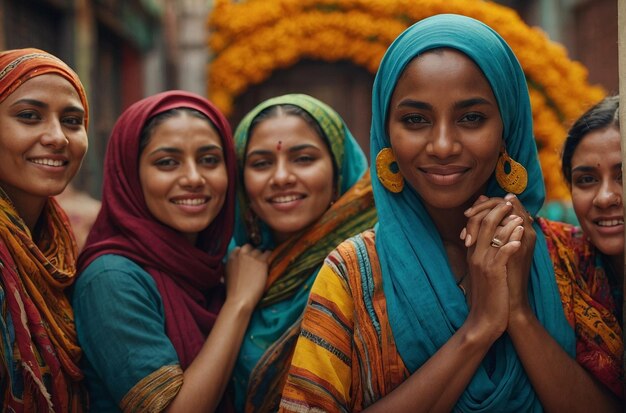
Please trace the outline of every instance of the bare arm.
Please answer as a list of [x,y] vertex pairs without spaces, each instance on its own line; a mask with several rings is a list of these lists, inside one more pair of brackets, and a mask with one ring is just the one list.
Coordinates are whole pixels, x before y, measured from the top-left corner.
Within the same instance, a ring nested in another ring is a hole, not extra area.
[[218,405],[226,388],[244,336],[250,317],[263,292],[267,276],[267,261],[269,253],[255,250],[249,245],[234,249],[229,258],[226,271],[227,299],[217,318],[215,325],[196,358],[184,372],[183,384],[178,393],[165,410],[170,413],[196,411],[214,411]]
[[619,400],[562,349],[560,345],[552,338],[529,309],[522,311],[515,311],[511,313],[508,331],[526,372],[546,412],[588,412],[592,411],[603,412],[622,412]]
[[502,230],[500,235],[506,244],[500,248],[495,248],[490,245],[496,228],[503,218],[510,213],[511,206],[502,202],[493,211],[474,218],[479,220],[476,242],[468,252],[468,261],[471,280],[471,287],[469,299],[470,312],[463,326],[422,366],[401,385],[388,395],[369,408],[367,412],[450,412],[469,383],[492,344],[505,331],[508,318],[508,290],[506,268],[506,263],[519,248],[523,232],[516,221],[512,221]]
[[[600,411],[605,412],[621,411],[621,404],[614,395],[564,351],[539,322],[530,308],[527,294],[529,277],[536,236],[530,218],[517,197],[508,194],[507,198],[513,205],[513,213],[524,218],[524,235],[519,253],[512,258],[507,267],[509,277],[510,307],[507,331],[511,338],[526,372],[542,404],[547,411],[559,412],[563,411],[576,412]],[[491,208],[494,202],[501,202],[501,200],[483,197],[477,201],[470,214],[477,213],[483,208]],[[468,224],[467,233],[476,232]]]

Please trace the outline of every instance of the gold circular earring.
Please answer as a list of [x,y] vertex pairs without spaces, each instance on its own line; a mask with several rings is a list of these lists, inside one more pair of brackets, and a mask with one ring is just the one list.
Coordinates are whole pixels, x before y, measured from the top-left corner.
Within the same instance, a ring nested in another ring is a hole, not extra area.
[[527,171],[522,164],[518,163],[510,157],[504,148],[498,159],[495,172],[496,179],[501,188],[508,192],[518,195],[522,193],[527,188],[528,176]]
[[376,172],[379,180],[384,187],[389,191],[393,193],[399,193],[403,190],[404,184],[404,179],[398,168],[397,162],[391,148],[384,148],[376,155]]

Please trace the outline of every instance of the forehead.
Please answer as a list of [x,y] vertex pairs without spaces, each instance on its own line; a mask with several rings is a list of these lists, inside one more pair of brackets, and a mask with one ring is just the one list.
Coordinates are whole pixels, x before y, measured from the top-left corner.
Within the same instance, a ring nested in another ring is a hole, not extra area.
[[212,144],[221,145],[221,137],[208,119],[195,116],[183,111],[172,117],[168,117],[161,122],[154,128],[148,146],[161,145],[169,142],[173,144],[192,140],[200,144]]
[[259,123],[253,130],[248,143],[248,148],[259,146],[274,146],[280,141],[283,146],[297,145],[306,143],[325,146],[324,141],[305,119],[299,116],[290,114],[279,114],[279,115],[266,119]]
[[61,76],[56,74],[43,74],[45,75],[36,76],[26,81],[15,90],[3,103],[7,102],[11,103],[23,99],[32,99],[52,104],[57,102],[61,104],[71,103],[71,105],[84,109],[78,93],[74,87],[68,80]]
[[429,95],[433,97],[452,97],[470,92],[493,95],[491,87],[484,74],[472,59],[463,53],[453,49],[435,49],[418,56],[409,62],[398,80],[393,96],[397,98],[400,95],[411,94],[415,93]]
[[611,166],[617,163],[621,162],[621,138],[619,130],[615,126],[590,132],[585,135],[576,148],[572,157],[572,166],[590,164],[603,165],[605,164]]

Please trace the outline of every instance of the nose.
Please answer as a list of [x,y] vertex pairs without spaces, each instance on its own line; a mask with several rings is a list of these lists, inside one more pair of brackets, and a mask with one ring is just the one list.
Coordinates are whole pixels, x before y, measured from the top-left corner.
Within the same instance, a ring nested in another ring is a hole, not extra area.
[[442,122],[432,127],[432,133],[430,141],[427,143],[426,148],[427,154],[443,159],[459,154],[461,150],[461,144],[456,138],[453,127],[449,127],[446,123]]
[[289,185],[295,182],[295,177],[289,165],[287,160],[281,159],[277,161],[275,168],[271,177],[271,184],[278,186],[282,186]]
[[66,135],[59,120],[54,118],[45,124],[45,129],[41,137],[41,141],[42,145],[56,149],[61,149],[65,147],[69,144],[69,140]]
[[192,188],[196,188],[205,185],[206,181],[204,176],[203,176],[199,167],[195,162],[188,162],[183,168],[183,172],[181,177],[180,182],[182,186]]
[[617,207],[621,206],[622,202],[622,187],[617,181],[613,180],[605,180],[600,186],[598,191],[595,196],[593,202],[595,207],[602,208],[607,208],[617,206]]

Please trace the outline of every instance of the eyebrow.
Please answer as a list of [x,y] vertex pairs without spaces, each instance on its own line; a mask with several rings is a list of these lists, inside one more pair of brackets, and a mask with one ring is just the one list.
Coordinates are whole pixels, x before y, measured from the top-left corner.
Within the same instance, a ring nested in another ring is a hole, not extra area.
[[[291,147],[286,150],[290,153],[297,152],[306,149],[311,149],[320,150],[320,148],[314,145],[310,144],[303,144],[297,145]],[[257,156],[265,156],[270,155],[274,153],[274,151],[265,149],[258,149],[250,152],[246,154],[246,157]]]
[[[455,109],[461,109],[466,108],[477,105],[491,104],[491,102],[483,98],[477,97],[459,101],[454,104]],[[411,99],[404,99],[396,106],[401,107],[406,107],[418,109],[430,110],[434,108],[428,103]]]
[[[26,104],[38,107],[44,109],[50,108],[47,103],[34,99],[25,98],[16,101],[10,106],[12,107],[21,104]],[[63,112],[79,112],[84,115],[85,110],[80,107],[71,105],[64,108]]]
[[[583,165],[572,168],[572,173],[577,172],[588,172],[596,170],[596,167],[584,165]],[[620,162],[615,164],[610,168],[613,169],[621,169],[622,167],[622,163]]]
[[[164,152],[170,154],[178,154],[183,153],[183,150],[173,147],[159,147],[149,153],[149,156],[160,152]],[[217,145],[212,144],[210,145],[206,145],[199,148],[195,153],[202,153],[217,150],[221,151],[223,149]]]

